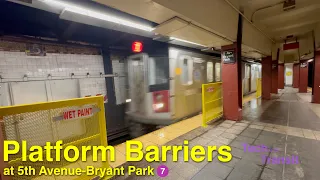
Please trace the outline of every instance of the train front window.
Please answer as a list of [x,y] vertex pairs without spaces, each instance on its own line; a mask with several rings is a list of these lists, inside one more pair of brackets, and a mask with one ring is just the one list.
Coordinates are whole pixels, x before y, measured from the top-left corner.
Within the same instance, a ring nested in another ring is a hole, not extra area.
[[182,65],[181,66],[182,72],[181,77],[181,81],[183,85],[192,85],[193,81],[192,77],[193,75],[193,60],[190,58],[184,57],[186,58],[180,59],[182,60],[181,63]]
[[168,64],[167,64],[165,59],[160,57],[151,57],[153,58],[149,58],[149,62],[148,75],[149,86],[161,85],[168,84]]

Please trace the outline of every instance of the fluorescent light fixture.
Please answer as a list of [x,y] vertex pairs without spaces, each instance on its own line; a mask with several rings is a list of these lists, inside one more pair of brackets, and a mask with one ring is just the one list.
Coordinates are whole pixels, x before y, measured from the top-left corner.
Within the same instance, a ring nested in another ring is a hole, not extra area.
[[308,62],[312,62],[313,60],[314,59],[310,59],[309,61],[308,59]]
[[175,40],[187,43],[200,46],[207,47],[207,46],[200,44],[185,40],[173,37],[170,37],[170,40]]
[[127,104],[128,103],[131,102],[131,99],[126,99]]
[[154,30],[154,28],[152,27],[140,24],[130,21],[126,20],[110,15],[97,12],[81,7],[80,7],[70,4],[61,1],[55,0],[44,0],[43,2],[54,5],[63,7],[67,11],[83,15],[101,20],[115,23],[130,27],[146,31],[150,32]]

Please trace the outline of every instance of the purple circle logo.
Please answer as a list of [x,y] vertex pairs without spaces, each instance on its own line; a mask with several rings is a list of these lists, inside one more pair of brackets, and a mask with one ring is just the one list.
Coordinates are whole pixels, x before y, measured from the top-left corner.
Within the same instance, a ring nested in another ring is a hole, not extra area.
[[168,167],[164,165],[160,165],[159,167],[158,165],[157,171],[157,175],[160,177],[166,177],[168,175],[169,171]]

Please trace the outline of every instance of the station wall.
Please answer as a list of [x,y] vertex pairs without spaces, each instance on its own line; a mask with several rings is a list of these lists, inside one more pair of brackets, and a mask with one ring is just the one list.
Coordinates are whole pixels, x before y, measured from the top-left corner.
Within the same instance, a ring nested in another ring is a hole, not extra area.
[[111,58],[113,71],[114,74],[118,74],[118,76],[116,77],[114,77],[114,87],[116,99],[116,103],[117,105],[125,103],[128,95],[127,90],[128,92],[127,77],[125,65],[125,61],[126,57],[124,56],[113,54],[111,54]]
[[[44,56],[27,56],[25,52],[11,52],[7,50],[0,50],[0,67],[1,85],[0,89],[1,93],[0,98],[1,106],[20,104],[42,101],[46,99],[47,101],[81,97],[88,96],[93,96],[99,94],[106,95],[107,91],[105,82],[105,78],[99,77],[100,73],[104,74],[102,55],[69,54],[49,53]],[[28,92],[23,88],[29,87],[33,91]],[[75,78],[71,80],[71,75],[73,73]],[[87,78],[87,73],[88,73],[91,78]],[[25,100],[21,99],[23,96]]]

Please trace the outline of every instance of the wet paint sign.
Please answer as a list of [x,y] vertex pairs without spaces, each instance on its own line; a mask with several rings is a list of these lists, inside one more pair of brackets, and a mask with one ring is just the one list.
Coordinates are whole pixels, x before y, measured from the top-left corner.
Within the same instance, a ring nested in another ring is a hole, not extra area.
[[70,109],[66,111],[63,111],[61,116],[52,117],[54,118],[52,119],[57,121],[60,120],[70,120],[82,118],[87,118],[92,116],[96,113],[100,111],[100,109],[95,107],[84,107],[86,108]]
[[213,92],[214,90],[214,88],[212,87],[208,87],[207,90],[207,92]]

